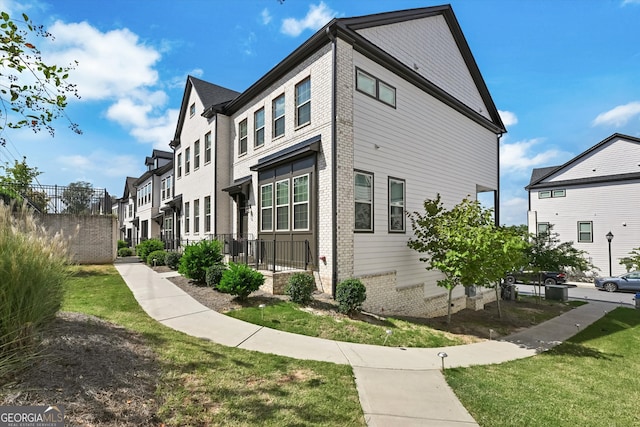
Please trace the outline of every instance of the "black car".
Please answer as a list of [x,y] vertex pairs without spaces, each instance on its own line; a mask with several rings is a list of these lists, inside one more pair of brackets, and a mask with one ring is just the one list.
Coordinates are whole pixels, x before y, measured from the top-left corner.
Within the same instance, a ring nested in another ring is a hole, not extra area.
[[[539,274],[531,271],[520,271],[509,273],[505,278],[506,283],[511,284],[521,283],[528,284],[537,284]],[[553,285],[565,283],[567,279],[567,275],[562,272],[556,272],[544,271],[540,273],[542,276],[542,283],[545,285]]]

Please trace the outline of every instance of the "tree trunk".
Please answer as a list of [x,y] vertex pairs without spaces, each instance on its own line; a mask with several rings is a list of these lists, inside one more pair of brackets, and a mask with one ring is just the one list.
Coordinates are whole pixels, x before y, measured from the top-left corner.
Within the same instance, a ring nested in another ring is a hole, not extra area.
[[452,298],[452,294],[453,288],[449,288],[451,289],[448,289],[448,305],[447,320],[447,324],[450,324],[451,320],[451,316]]
[[501,305],[500,298],[500,293],[499,289],[500,287],[500,283],[498,283],[495,287],[496,298],[498,311],[499,315],[499,319],[502,319]]

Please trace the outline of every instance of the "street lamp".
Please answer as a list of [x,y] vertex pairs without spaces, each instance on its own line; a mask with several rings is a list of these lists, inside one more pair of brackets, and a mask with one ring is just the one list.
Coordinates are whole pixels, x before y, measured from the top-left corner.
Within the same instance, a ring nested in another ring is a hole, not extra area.
[[606,238],[608,242],[608,246],[609,266],[609,276],[612,276],[612,264],[611,247],[611,243],[614,236],[611,232],[610,230],[606,235]]

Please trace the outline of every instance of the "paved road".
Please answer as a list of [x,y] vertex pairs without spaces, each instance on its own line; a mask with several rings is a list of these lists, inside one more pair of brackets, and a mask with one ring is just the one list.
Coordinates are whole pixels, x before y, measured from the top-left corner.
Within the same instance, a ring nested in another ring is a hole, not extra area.
[[[622,292],[622,291],[611,293],[596,289],[594,285],[589,283],[574,283],[568,290],[568,295],[570,299],[577,299],[610,302],[628,306],[635,306],[635,292]],[[532,295],[534,286],[532,285],[517,284],[518,292],[525,295]],[[544,287],[542,291],[544,294]]]

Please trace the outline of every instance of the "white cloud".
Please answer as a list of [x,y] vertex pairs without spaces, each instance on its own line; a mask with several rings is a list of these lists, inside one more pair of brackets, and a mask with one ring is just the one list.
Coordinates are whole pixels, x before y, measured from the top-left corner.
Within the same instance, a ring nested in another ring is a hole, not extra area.
[[509,127],[518,123],[518,119],[514,112],[498,110],[498,112],[504,125],[507,127]]
[[269,24],[271,22],[272,18],[272,17],[268,9],[266,8],[262,10],[261,14],[262,24],[265,25]]
[[335,17],[337,13],[329,8],[324,2],[321,2],[317,5],[310,5],[309,10],[306,16],[300,20],[293,18],[288,18],[283,20],[281,28],[281,32],[290,36],[296,37],[302,33],[305,29],[317,30],[319,29],[333,18]]
[[161,116],[147,121],[144,125],[133,127],[129,133],[139,141],[143,142],[152,143],[154,148],[166,151],[170,151],[169,143],[174,135],[178,118],[179,110],[175,109],[169,109]]
[[640,102],[631,102],[627,104],[617,106],[612,109],[598,115],[594,120],[592,124],[593,126],[602,125],[622,126],[629,122],[633,117],[640,115]]
[[630,4],[640,4],[640,0],[623,0],[622,5],[623,6]]
[[528,200],[525,198],[516,196],[507,199],[503,199],[500,209],[500,225],[513,225],[526,224],[526,215],[528,208]]
[[78,92],[84,100],[100,100],[118,98],[131,91],[143,87],[150,87],[158,83],[158,72],[153,68],[162,57],[158,51],[139,42],[138,36],[126,28],[103,33],[85,22],[77,23],[64,23],[58,20],[49,30],[56,38],[46,46],[46,57],[48,61],[58,64],[68,64],[78,61],[78,65],[70,74],[69,80],[78,85]]
[[[65,172],[72,171],[74,174],[72,181],[77,181],[81,180],[91,182],[95,182],[97,178],[101,175],[112,178],[120,178],[125,170],[130,175],[135,171],[141,171],[140,160],[134,156],[124,155],[117,155],[101,150],[85,155],[78,155],[60,156],[56,159],[57,163],[61,165],[61,170]],[[90,179],[84,178],[91,175]],[[108,165],[113,165],[110,169]]]
[[531,168],[541,166],[553,166],[554,160],[565,153],[553,149],[539,152],[534,151],[535,146],[541,142],[541,139],[531,139],[529,140],[520,141],[510,144],[502,143],[500,147],[500,162],[501,172],[519,172],[530,171]]

